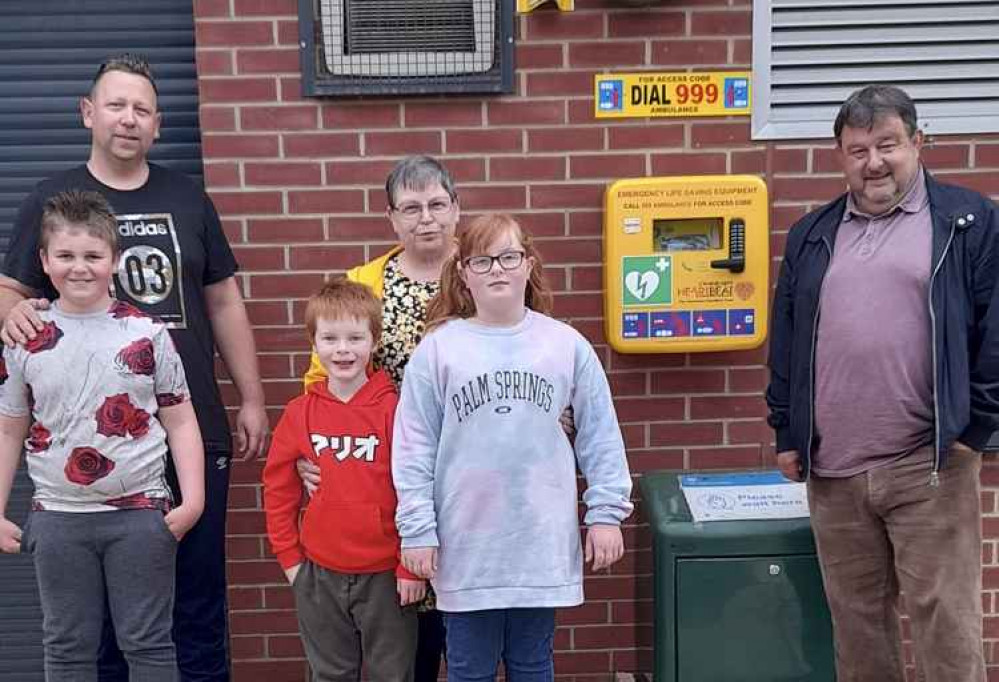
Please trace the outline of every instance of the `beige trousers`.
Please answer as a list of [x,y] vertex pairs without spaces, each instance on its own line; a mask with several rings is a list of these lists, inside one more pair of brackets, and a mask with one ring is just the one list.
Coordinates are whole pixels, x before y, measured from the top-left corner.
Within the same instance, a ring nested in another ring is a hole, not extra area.
[[939,484],[931,487],[932,449],[928,446],[894,462],[848,478],[811,477],[808,484],[809,503],[826,593],[833,620],[838,682],[904,682],[903,661],[896,607],[901,589],[910,621],[920,679],[926,682],[985,682],[982,634],[982,604],[980,482],[981,456],[952,451],[939,474]]

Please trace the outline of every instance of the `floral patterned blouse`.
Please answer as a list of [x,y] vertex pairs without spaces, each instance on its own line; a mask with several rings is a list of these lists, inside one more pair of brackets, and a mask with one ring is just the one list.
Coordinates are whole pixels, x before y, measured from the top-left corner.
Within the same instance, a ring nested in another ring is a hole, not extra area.
[[439,281],[423,282],[413,280],[402,273],[397,255],[387,260],[383,282],[383,331],[381,344],[375,353],[375,365],[384,368],[397,387],[401,384],[405,367],[413,351],[423,336],[428,302],[439,292]]
[[[384,368],[396,386],[400,386],[403,378],[404,369],[423,334],[428,303],[439,291],[439,281],[423,282],[410,279],[401,271],[397,254],[387,261],[383,277],[383,332],[380,346],[375,352],[375,365]],[[428,585],[427,595],[417,607],[418,612],[436,609],[436,599],[432,588]]]

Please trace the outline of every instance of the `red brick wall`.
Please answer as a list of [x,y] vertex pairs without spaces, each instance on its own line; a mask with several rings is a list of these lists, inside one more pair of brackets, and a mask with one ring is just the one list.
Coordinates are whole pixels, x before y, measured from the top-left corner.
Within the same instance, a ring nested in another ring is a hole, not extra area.
[[[601,253],[601,199],[606,182],[620,177],[720,173],[760,173],[772,189],[773,256],[779,257],[789,224],[843,188],[828,142],[752,143],[747,119],[593,120],[593,74],[602,71],[750,68],[751,3],[746,0],[676,0],[640,10],[612,0],[578,0],[574,13],[558,13],[548,6],[517,20],[517,94],[511,96],[352,100],[303,100],[299,94],[297,0],[195,0],[203,139],[207,182],[243,268],[242,281],[254,325],[271,414],[298,392],[308,353],[301,325],[302,300],[328,275],[382,253],[392,242],[381,185],[391,164],[402,154],[428,153],[442,157],[457,176],[465,216],[492,209],[513,212],[540,238],[557,292],[557,313],[585,333],[597,346],[610,376],[634,473],[663,468],[754,467],[773,464],[771,434],[764,421],[765,350],[695,355],[618,355],[607,349],[602,336]],[[228,540],[233,653],[238,680],[300,680],[304,667],[291,596],[266,546],[259,485],[260,465],[243,463],[234,467]],[[611,573],[586,578],[587,604],[560,614],[556,660],[559,674],[606,679],[610,672],[650,672],[652,629],[650,540],[640,506],[625,532],[629,554]],[[999,139],[947,138],[931,139],[924,158],[940,176],[999,195]],[[999,664],[997,611],[999,514],[994,488],[999,485],[999,467],[988,466],[984,478],[990,490],[983,495],[987,540],[984,551],[989,659]]]

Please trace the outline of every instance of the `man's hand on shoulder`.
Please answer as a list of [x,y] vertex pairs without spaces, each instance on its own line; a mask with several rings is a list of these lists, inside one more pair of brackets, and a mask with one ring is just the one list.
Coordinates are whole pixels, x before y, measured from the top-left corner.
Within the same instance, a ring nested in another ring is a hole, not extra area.
[[9,349],[33,339],[43,328],[43,323],[37,311],[49,309],[51,303],[45,298],[29,298],[21,301],[12,307],[4,321],[3,325],[0,329],[0,339]]

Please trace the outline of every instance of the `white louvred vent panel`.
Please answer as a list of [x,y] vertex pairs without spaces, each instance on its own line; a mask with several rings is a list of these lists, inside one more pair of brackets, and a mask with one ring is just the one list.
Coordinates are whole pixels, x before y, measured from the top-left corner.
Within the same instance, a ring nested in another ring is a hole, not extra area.
[[999,132],[999,3],[970,0],[932,0],[903,2],[899,0],[856,0],[847,3],[830,0],[765,0],[754,3],[754,95],[752,123],[753,139],[826,138],[832,136],[832,123],[840,104],[856,89],[871,83],[889,83],[904,88],[917,103],[921,126],[929,133],[966,133]]

